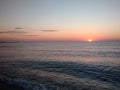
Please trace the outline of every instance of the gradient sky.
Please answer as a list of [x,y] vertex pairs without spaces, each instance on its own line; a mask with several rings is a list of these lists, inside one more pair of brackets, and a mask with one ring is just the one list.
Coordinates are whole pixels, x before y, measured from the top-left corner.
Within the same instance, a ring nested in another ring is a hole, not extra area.
[[120,40],[120,0],[0,0],[0,41],[87,41],[88,39],[92,39],[93,41],[106,40]]

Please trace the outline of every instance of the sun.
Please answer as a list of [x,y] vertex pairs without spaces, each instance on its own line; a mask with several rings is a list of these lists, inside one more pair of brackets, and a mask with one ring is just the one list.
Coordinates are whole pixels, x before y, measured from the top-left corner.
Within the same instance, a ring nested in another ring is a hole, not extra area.
[[92,42],[92,39],[88,39],[88,42]]

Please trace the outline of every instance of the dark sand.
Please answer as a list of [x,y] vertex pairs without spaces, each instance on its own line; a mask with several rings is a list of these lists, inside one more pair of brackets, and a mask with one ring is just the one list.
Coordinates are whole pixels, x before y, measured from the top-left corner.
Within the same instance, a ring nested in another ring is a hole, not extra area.
[[16,85],[11,85],[4,83],[0,82],[0,90],[25,90],[21,87],[15,86]]

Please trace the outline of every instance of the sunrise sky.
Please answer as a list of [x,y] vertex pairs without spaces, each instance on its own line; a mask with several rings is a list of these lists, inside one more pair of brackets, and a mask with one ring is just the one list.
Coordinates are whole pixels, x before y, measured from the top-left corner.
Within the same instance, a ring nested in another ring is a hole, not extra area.
[[116,40],[120,40],[120,0],[0,0],[0,41],[86,41],[91,39],[94,41]]

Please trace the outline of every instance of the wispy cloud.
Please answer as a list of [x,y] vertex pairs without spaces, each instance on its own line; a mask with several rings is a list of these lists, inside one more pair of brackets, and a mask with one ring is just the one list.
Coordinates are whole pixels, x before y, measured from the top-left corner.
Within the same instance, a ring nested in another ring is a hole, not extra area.
[[40,31],[47,32],[58,32],[60,30],[42,30]]
[[17,31],[19,30],[15,31],[17,30],[12,30],[10,31],[0,31],[0,34],[21,34],[19,33],[23,34],[21,33],[27,33],[23,31]]
[[37,35],[23,35],[26,36],[39,36]]
[[22,27],[16,27],[13,29],[22,29]]
[[21,34],[28,33],[20,29],[24,29],[21,27],[15,27],[13,28],[8,28],[2,31],[0,31],[0,34]]

